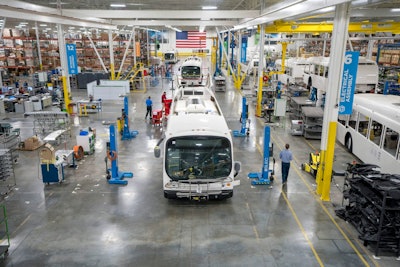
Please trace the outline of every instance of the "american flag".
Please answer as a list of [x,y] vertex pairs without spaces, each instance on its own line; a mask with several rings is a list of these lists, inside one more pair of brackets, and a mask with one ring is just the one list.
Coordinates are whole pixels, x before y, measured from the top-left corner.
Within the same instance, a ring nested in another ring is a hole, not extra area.
[[180,32],[176,32],[176,48],[206,48],[206,32],[190,31],[184,31]]

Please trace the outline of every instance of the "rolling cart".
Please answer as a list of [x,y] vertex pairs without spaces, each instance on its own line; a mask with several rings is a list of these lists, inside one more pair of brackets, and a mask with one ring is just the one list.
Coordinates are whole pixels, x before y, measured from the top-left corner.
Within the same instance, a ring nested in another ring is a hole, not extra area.
[[154,125],[158,125],[158,126],[162,124],[162,110],[156,110],[152,112],[152,124]]

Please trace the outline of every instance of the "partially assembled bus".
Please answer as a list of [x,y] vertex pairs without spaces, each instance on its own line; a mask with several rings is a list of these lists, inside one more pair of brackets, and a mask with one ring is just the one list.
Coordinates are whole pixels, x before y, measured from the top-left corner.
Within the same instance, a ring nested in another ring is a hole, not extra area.
[[[307,59],[307,64],[304,69],[303,81],[307,86],[308,89],[316,88],[317,92],[317,104],[319,107],[318,102],[322,100],[322,96],[326,91],[328,84],[328,78],[330,57],[311,57]],[[379,71],[378,65],[375,61],[367,59],[364,57],[359,57],[358,67],[357,72],[355,93],[360,93],[375,93],[378,91]]]
[[[302,83],[303,81],[303,76],[305,67],[307,64],[307,58],[297,57],[295,58],[289,58],[285,60],[285,73],[283,74],[279,74],[278,77],[278,81],[282,81],[280,82],[287,85],[291,84]],[[282,61],[283,60],[279,59],[275,61],[275,67],[277,71],[281,71],[282,69]]]
[[185,58],[179,69],[178,85],[187,86],[199,86],[203,85],[204,79],[203,81],[202,60],[200,57],[196,56],[192,56]]
[[[234,161],[232,135],[213,93],[208,87],[178,87],[173,98],[170,114],[168,118],[168,123],[163,142],[163,183],[164,197],[169,199],[186,198],[193,200],[224,199],[232,197],[234,186],[240,185],[240,180],[234,180],[240,169],[240,163]],[[157,145],[154,151],[156,158],[161,155],[161,148]]]
[[382,172],[394,174],[400,174],[400,144],[399,140],[400,128],[400,96],[394,95],[368,94],[354,94],[353,111],[351,115],[339,115],[338,119],[337,136],[337,140],[343,145],[352,153],[365,163],[374,164],[380,167]]

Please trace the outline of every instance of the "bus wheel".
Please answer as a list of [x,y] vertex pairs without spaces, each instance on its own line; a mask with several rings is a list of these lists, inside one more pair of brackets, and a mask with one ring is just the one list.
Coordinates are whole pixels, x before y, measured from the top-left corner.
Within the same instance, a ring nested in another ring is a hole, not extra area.
[[347,149],[351,154],[352,152],[352,142],[353,144],[352,139],[353,138],[349,135],[347,135],[345,141],[345,145]]

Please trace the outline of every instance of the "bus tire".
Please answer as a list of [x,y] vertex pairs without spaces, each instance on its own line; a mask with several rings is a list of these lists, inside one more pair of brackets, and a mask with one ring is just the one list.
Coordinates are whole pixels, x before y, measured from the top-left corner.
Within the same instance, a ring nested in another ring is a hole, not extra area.
[[348,133],[347,135],[346,133],[345,142],[345,147],[347,148],[348,152],[352,153],[352,149],[353,143],[351,135]]

